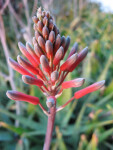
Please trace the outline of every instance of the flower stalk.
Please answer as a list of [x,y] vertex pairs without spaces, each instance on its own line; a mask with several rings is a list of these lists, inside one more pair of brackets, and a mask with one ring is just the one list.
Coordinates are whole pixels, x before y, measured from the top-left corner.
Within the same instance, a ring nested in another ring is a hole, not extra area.
[[49,112],[48,119],[47,128],[45,140],[43,150],[49,150],[52,137],[52,135],[54,124],[56,112],[56,105],[52,107],[51,107]]

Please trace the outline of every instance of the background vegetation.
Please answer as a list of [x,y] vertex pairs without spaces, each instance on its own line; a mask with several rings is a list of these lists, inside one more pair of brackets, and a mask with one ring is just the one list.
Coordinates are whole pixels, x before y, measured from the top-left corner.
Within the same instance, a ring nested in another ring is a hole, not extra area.
[[[79,51],[88,45],[89,49],[89,54],[81,64],[76,68],[74,72],[67,77],[67,80],[76,78],[77,77],[84,77],[86,80],[84,87],[94,82],[105,79],[106,81],[105,87],[98,91],[88,95],[78,101],[75,101],[58,113],[56,117],[55,128],[51,148],[51,150],[113,150],[113,43],[112,45],[113,37],[113,14],[101,12],[99,5],[86,1],[78,0],[62,0],[58,1],[48,0],[49,1],[44,0],[40,1],[34,0],[34,2],[25,0],[19,1],[20,0],[3,1],[0,2],[0,37],[1,41],[0,46],[0,150],[42,150],[46,130],[47,118],[38,106],[34,106],[30,104],[22,102],[23,103],[17,103],[8,99],[5,94],[8,89],[16,89],[25,93],[39,97],[44,105],[45,103],[45,98],[37,87],[24,84],[21,79],[21,75],[14,71],[8,66],[7,61],[9,54],[14,60],[20,52],[17,46],[18,41],[22,41],[24,43],[31,40],[33,33],[31,16],[35,14],[37,7],[41,6],[52,13],[61,33],[66,36],[69,35],[71,38],[71,44],[70,49],[74,42],[79,42]],[[63,104],[66,100],[72,96],[77,89],[63,91],[62,95],[58,100],[58,105]],[[4,6],[6,3],[6,9]]]

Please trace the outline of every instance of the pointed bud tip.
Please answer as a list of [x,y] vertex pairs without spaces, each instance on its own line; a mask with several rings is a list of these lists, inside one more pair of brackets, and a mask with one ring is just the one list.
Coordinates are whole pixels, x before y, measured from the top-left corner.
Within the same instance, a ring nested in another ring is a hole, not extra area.
[[7,97],[10,98],[11,98],[11,94],[12,92],[13,91],[9,90],[6,92]]
[[103,85],[104,87],[105,81],[106,80],[104,80],[97,82],[99,86],[100,84],[100,89]]

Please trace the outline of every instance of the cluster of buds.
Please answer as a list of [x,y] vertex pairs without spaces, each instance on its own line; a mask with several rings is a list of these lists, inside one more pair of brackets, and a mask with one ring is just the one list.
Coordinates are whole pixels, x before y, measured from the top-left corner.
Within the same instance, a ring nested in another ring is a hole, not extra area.
[[[9,63],[13,69],[22,74],[22,79],[24,83],[38,86],[43,93],[47,98],[47,102],[46,103],[48,108],[49,108],[53,107],[56,103],[56,99],[61,95],[64,89],[75,87],[79,87],[82,86],[85,80],[84,78],[77,78],[73,80],[69,81],[64,81],[68,73],[72,72],[86,56],[88,52],[88,48],[87,47],[83,49],[80,53],[77,53],[78,48],[78,44],[76,42],[71,49],[69,54],[66,60],[62,65],[61,62],[65,56],[70,44],[70,37],[61,36],[59,30],[55,24],[53,20],[53,18],[48,11],[42,11],[40,7],[37,12],[37,15],[33,17],[35,35],[33,38],[32,46],[30,43],[26,43],[25,47],[20,41],[18,44],[19,48],[22,53],[27,59],[27,60],[20,56],[17,57],[17,62],[10,58],[9,59]],[[46,109],[41,105],[39,98],[32,96],[27,95],[23,93],[15,91],[7,91],[7,96],[12,99],[14,100],[25,101],[31,103],[35,105],[39,104],[43,111],[47,113]],[[71,99],[67,101],[67,103],[62,106],[58,108],[56,108],[56,112],[62,109],[75,98],[76,99],[78,99],[89,93],[96,91],[104,85],[105,81],[101,81],[93,84],[81,90],[77,91]]]

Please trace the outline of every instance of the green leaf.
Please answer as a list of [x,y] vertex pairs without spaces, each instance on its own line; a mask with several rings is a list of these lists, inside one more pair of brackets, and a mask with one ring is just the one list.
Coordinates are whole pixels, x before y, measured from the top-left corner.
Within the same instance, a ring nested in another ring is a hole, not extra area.
[[22,133],[27,132],[27,130],[22,128],[13,126],[5,123],[4,122],[0,122],[0,125],[5,128],[11,131],[13,131],[13,132],[18,134],[19,135],[24,134]]
[[43,125],[41,125],[41,124],[34,121],[30,120],[29,119],[22,116],[19,116],[7,111],[8,110],[2,109],[0,107],[0,112],[16,120],[17,120],[25,126],[30,128],[33,129],[40,130],[44,130]]
[[0,141],[12,141],[13,140],[13,136],[7,131],[0,131]]
[[110,136],[113,135],[113,128],[109,129],[101,134],[99,136],[99,142],[102,142],[103,141]]

